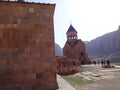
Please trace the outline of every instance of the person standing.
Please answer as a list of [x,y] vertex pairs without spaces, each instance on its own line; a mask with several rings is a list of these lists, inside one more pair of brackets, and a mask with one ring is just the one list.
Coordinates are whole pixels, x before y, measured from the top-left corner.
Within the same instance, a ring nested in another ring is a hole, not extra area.
[[110,68],[110,62],[111,61],[107,60],[107,67]]

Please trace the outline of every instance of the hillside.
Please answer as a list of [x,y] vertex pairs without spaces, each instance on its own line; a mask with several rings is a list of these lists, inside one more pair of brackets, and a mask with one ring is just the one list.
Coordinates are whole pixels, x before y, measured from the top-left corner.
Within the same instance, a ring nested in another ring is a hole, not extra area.
[[106,55],[107,56],[112,55],[111,58],[113,58],[113,57],[118,59],[119,61],[120,59],[120,55],[116,55],[115,53],[119,53],[120,51],[120,28],[119,26],[118,30],[108,33],[95,39],[91,41],[86,44],[86,48],[87,52],[90,57],[93,56],[101,56]]
[[63,51],[61,47],[56,43],[55,44],[55,52],[56,56],[63,56]]

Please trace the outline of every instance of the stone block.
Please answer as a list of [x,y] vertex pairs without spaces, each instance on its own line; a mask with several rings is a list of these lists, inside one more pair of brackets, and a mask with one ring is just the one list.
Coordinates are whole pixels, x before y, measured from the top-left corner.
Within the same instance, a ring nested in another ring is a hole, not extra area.
[[54,40],[53,17],[55,6],[54,4],[42,4],[25,2],[19,3],[21,2],[4,1],[0,1],[0,90],[34,90],[40,88],[38,89],[47,90],[54,90],[57,88],[56,73],[55,59]]

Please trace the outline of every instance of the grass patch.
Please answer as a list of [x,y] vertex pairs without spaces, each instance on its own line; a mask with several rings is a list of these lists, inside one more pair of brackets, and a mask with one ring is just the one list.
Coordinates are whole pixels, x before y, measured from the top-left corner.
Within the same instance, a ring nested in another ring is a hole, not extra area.
[[82,77],[70,77],[64,76],[63,78],[68,82],[74,87],[77,87],[75,86],[79,87],[83,86],[87,84],[89,84],[93,82],[92,80],[87,80]]

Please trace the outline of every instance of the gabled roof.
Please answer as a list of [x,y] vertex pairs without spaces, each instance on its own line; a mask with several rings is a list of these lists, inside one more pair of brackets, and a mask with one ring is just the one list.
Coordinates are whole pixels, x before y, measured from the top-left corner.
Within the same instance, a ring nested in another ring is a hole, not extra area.
[[65,33],[72,32],[76,32],[77,34],[77,32],[73,26],[71,24],[67,32]]

